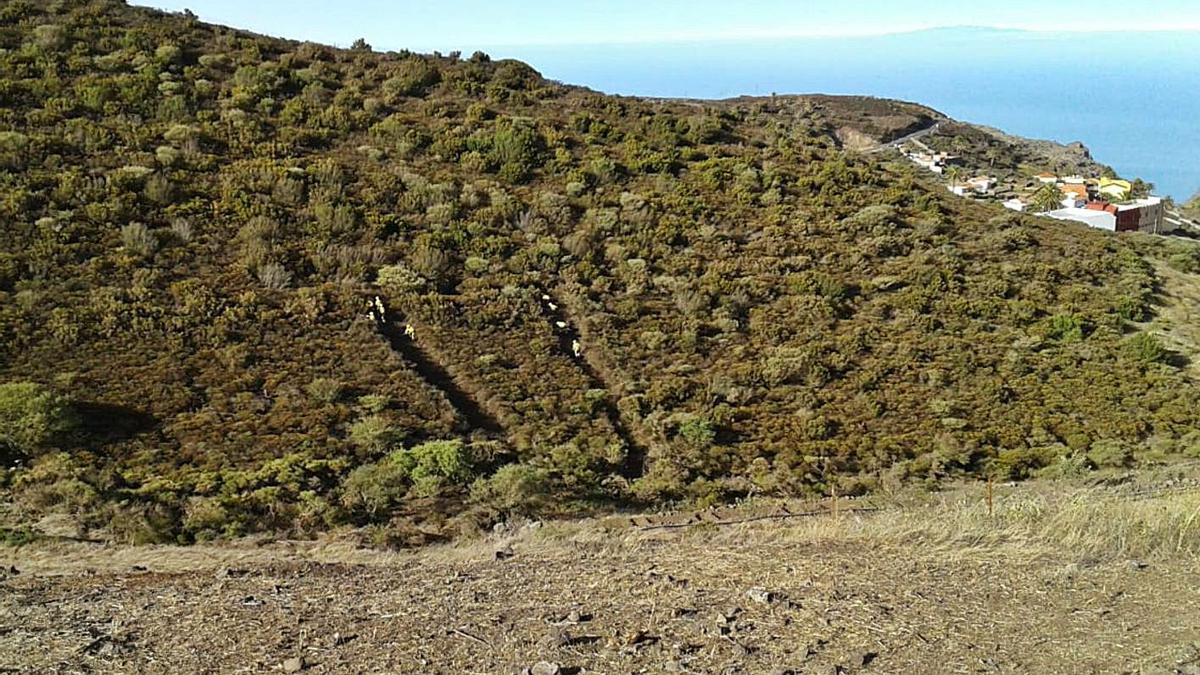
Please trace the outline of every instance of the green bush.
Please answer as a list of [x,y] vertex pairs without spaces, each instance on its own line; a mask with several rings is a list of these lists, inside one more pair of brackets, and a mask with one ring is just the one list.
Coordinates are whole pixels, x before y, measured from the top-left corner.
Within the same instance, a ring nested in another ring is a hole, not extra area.
[[1147,297],[1140,295],[1125,295],[1118,299],[1114,308],[1118,316],[1127,321],[1136,322],[1140,323],[1149,319],[1151,310]]
[[1105,468],[1121,468],[1129,466],[1132,462],[1133,455],[1128,445],[1119,441],[1106,439],[1093,442],[1087,453],[1087,458],[1098,467]]
[[65,398],[39,384],[28,382],[11,382],[0,384],[0,446],[21,454],[36,455],[56,441],[64,439],[78,427],[78,418]]
[[351,471],[342,484],[340,490],[340,500],[342,505],[353,512],[359,513],[370,518],[386,513],[401,503],[409,488],[409,471],[407,467],[390,457],[377,463],[360,466]]
[[335,403],[340,400],[345,390],[345,385],[341,380],[333,378],[316,378],[310,382],[305,388],[306,393],[314,400],[323,403],[330,404]]
[[497,121],[494,129],[491,133],[481,132],[473,136],[467,143],[468,149],[480,153],[487,158],[490,167],[498,172],[501,178],[511,183],[524,182],[541,163],[546,141],[535,127],[527,121],[506,118]]
[[1142,332],[1127,340],[1125,344],[1126,353],[1132,358],[1146,364],[1162,363],[1166,360],[1169,353],[1158,338],[1150,333]]
[[716,433],[711,422],[703,417],[693,417],[681,423],[678,429],[678,435],[687,444],[694,447],[705,447],[712,444],[716,437]]
[[377,394],[366,394],[358,397],[358,405],[369,414],[376,414],[380,413],[389,407],[391,403],[391,398],[385,395]]
[[349,437],[352,443],[361,448],[373,452],[379,452],[387,450],[394,446],[402,436],[389,419],[379,414],[370,414],[355,421],[349,428]]
[[347,476],[341,487],[341,503],[350,510],[372,517],[396,507],[409,493],[417,497],[431,496],[448,486],[469,484],[476,476],[473,455],[460,439],[427,442],[409,449],[396,449],[378,462],[358,467]]
[[28,528],[16,528],[0,527],[0,546],[4,546],[17,548],[36,541],[39,539],[39,534],[33,530]]
[[402,264],[383,266],[377,273],[376,283],[382,288],[390,292],[397,293],[411,292],[424,288],[426,281],[422,276],[406,265]]
[[1081,342],[1085,336],[1085,321],[1077,315],[1057,315],[1050,318],[1047,323],[1045,333],[1048,338],[1064,343]]
[[1191,247],[1187,250],[1174,253],[1168,257],[1168,264],[1174,269],[1186,273],[1193,274],[1200,273],[1200,248]]
[[476,501],[510,515],[532,515],[544,508],[551,498],[549,474],[543,469],[525,464],[509,464],[499,469],[490,478],[477,480],[471,487],[471,496]]
[[470,451],[460,439],[427,442],[406,451],[399,451],[398,461],[408,467],[415,491],[419,495],[431,495],[447,484],[460,485],[468,483],[475,477],[474,459]]
[[1071,455],[1069,448],[1062,445],[1052,445],[1032,448],[1007,449],[1000,452],[994,462],[994,470],[999,477],[1006,479],[1023,479],[1028,478],[1036,471],[1052,465],[1062,458]]
[[385,95],[392,99],[407,96],[422,96],[428,88],[439,82],[441,78],[439,70],[425,59],[418,57],[410,57],[402,61],[395,70],[394,75],[384,82],[382,88]]

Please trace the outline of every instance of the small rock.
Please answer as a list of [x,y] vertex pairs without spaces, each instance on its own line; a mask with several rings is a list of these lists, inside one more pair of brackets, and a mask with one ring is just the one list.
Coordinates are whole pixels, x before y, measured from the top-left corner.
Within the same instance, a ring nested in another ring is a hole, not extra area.
[[569,645],[571,637],[568,633],[560,629],[556,629],[549,632],[540,639],[537,644],[539,648],[549,650],[562,648]]
[[511,546],[509,546],[504,548],[495,550],[495,560],[503,560],[511,558],[515,555],[513,550]]
[[540,661],[530,668],[530,675],[558,675],[561,673],[562,669],[560,665],[556,663],[544,661]]
[[1149,566],[1146,562],[1138,560],[1129,560],[1127,563],[1128,568],[1132,571],[1137,571],[1145,569]]
[[332,637],[331,641],[333,646],[336,647],[344,645],[352,641],[357,638],[357,634],[349,634],[345,635],[335,632]]
[[858,655],[855,661],[857,666],[862,667],[868,666],[879,655],[875,652],[869,651],[865,651]]
[[283,671],[287,673],[294,673],[299,672],[305,668],[305,660],[301,657],[293,657],[283,661],[282,666]]
[[747,595],[751,600],[763,604],[770,604],[775,598],[773,593],[765,589],[758,587],[748,589]]
[[725,625],[723,624],[733,623],[741,612],[740,608],[732,607],[722,611],[715,612],[715,621],[719,624]]
[[642,645],[659,641],[657,637],[650,634],[643,630],[638,630],[629,635],[625,642],[627,646],[635,648]]

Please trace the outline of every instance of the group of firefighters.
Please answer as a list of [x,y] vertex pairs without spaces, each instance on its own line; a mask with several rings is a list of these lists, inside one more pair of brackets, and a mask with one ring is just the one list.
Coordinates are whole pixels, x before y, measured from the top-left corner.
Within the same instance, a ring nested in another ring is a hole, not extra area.
[[[375,296],[372,300],[367,300],[368,316],[372,322],[382,325],[386,325],[387,317],[385,305],[379,296]],[[573,338],[571,345],[572,355],[577,359],[582,357],[582,345],[578,338]],[[410,323],[406,323],[403,332],[406,338],[415,342],[415,327]],[[543,294],[542,299],[551,311],[555,312],[558,308],[549,295]],[[568,328],[568,323],[557,319],[554,325],[562,331]]]

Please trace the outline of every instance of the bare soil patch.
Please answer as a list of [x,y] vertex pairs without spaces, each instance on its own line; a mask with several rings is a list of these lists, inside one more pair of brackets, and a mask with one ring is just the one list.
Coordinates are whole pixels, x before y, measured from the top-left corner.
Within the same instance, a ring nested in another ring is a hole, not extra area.
[[[1200,566],[1191,554],[1139,558],[1085,553],[1073,545],[1058,547],[1019,536],[1014,514],[997,514],[1004,535],[983,542],[964,524],[961,540],[937,543],[873,514],[844,514],[799,522],[767,521],[646,531],[597,522],[550,524],[468,543],[405,553],[363,551],[335,542],[288,542],[254,545],[136,548],[57,543],[0,550],[0,561],[21,571],[0,583],[0,662],[24,672],[245,672],[249,671],[515,673],[542,663],[540,672],[649,673],[668,672],[1193,672],[1200,664]],[[1161,504],[1145,502],[1145,513],[1190,503],[1171,498]],[[1014,513],[1032,502],[1013,501]]]

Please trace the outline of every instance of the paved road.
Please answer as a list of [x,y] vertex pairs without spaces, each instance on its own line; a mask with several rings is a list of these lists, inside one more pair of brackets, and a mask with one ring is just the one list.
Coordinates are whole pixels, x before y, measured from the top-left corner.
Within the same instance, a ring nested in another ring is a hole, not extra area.
[[1184,216],[1180,212],[1173,210],[1167,210],[1164,219],[1168,224],[1178,227],[1183,227],[1195,230],[1200,230],[1200,224],[1195,221]]
[[1193,235],[1200,234],[1200,222],[1195,221],[1175,210],[1168,209],[1163,217],[1163,221],[1169,226],[1175,228],[1177,233],[1181,229]]
[[934,124],[926,128],[879,146],[868,151],[867,154],[872,154],[899,147],[909,142],[914,142],[939,130],[943,122],[935,122]]

